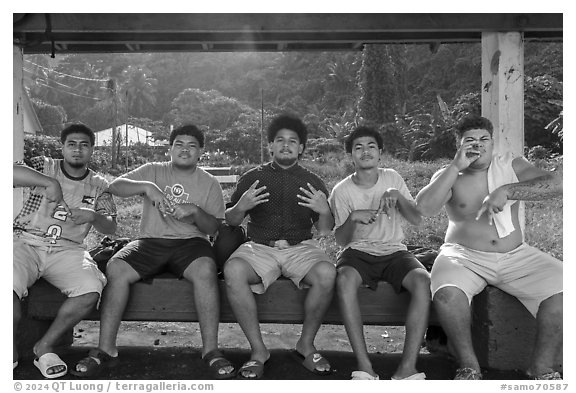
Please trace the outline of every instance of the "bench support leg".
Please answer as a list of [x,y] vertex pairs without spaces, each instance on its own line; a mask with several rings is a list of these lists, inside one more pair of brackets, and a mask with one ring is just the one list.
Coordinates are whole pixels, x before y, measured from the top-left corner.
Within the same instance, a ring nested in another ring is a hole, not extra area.
[[[473,305],[473,322],[472,333],[476,354],[481,366],[501,370],[525,370],[529,367],[536,336],[536,320],[517,299],[496,288],[490,286],[474,298]],[[555,362],[558,370],[562,370],[563,360],[563,354],[561,350]]]

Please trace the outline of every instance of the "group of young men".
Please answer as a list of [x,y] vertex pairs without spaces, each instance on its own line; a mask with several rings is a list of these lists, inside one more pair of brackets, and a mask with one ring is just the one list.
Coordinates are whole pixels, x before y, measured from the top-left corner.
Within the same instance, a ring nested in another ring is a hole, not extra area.
[[[540,379],[561,379],[554,367],[555,354],[562,344],[562,262],[524,243],[519,209],[522,200],[542,200],[562,194],[562,181],[557,175],[536,168],[523,158],[493,154],[492,124],[485,118],[471,115],[459,125],[458,150],[451,163],[438,171],[414,200],[401,176],[393,169],[379,167],[384,145],[381,135],[372,128],[358,127],[346,138],[345,147],[356,170],[329,191],[321,178],[298,164],[307,143],[307,129],[300,119],[286,114],[274,118],[267,130],[271,162],[247,171],[240,179],[230,201],[226,206],[218,180],[197,166],[204,147],[204,134],[195,126],[187,125],[174,129],[170,136],[170,161],[148,163],[109,182],[88,168],[94,145],[94,132],[82,125],[71,125],[61,132],[63,160],[37,156],[26,165],[14,165],[14,186],[32,186],[29,198],[14,222],[14,280],[13,291],[14,323],[14,367],[18,366],[17,337],[21,299],[41,276],[68,296],[51,326],[34,347],[34,363],[47,379],[66,375],[68,367],[54,351],[56,341],[99,304],[101,315],[99,345],[69,371],[76,376],[91,377],[120,360],[116,339],[132,283],[150,278],[166,270],[192,282],[203,344],[202,357],[215,378],[261,379],[270,354],[262,339],[254,294],[261,294],[281,276],[288,278],[299,288],[309,288],[304,303],[305,317],[294,353],[308,370],[321,376],[333,372],[332,364],[314,347],[314,341],[335,291],[345,326],[358,365],[351,379],[380,379],[371,364],[364,337],[362,318],[357,294],[360,285],[375,289],[379,280],[388,281],[397,292],[410,292],[403,356],[391,379],[410,380],[427,378],[415,368],[432,301],[459,364],[455,379],[482,379],[481,370],[473,349],[470,328],[470,301],[487,285],[494,285],[517,297],[537,319],[538,332],[528,376]],[[234,227],[242,224],[247,216],[248,241],[238,246],[223,266],[226,294],[236,318],[251,347],[251,356],[238,370],[218,348],[219,296],[214,252],[210,239],[224,222]],[[116,230],[116,210],[112,195],[119,197],[144,196],[139,237],[117,252],[108,262],[104,276],[82,244],[91,226],[108,235]],[[449,220],[445,242],[430,274],[403,244],[402,220],[418,226],[424,216],[435,215],[445,206]],[[341,249],[334,264],[312,234],[327,235],[333,232]]]

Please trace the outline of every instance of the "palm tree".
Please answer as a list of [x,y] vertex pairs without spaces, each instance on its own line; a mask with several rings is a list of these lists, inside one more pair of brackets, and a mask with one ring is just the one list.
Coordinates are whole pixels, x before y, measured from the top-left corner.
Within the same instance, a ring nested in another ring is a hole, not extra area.
[[122,73],[124,81],[121,88],[121,93],[126,101],[125,103],[127,111],[131,116],[138,117],[144,117],[148,110],[156,104],[157,80],[147,75],[150,72],[140,67],[128,66]]

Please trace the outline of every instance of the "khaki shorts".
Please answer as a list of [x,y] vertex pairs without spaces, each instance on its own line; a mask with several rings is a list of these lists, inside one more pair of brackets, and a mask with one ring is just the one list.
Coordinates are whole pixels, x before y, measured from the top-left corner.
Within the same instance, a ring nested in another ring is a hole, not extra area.
[[101,295],[102,290],[106,283],[106,279],[86,250],[78,246],[71,246],[53,245],[41,238],[25,233],[14,235],[13,242],[13,290],[20,299],[27,296],[29,287],[33,285],[39,278],[43,278],[56,287],[67,297],[75,297],[89,293],[95,292]]
[[470,304],[473,297],[482,291],[486,285],[492,285],[517,298],[528,310],[532,315],[536,317],[540,303],[553,295],[563,292],[563,262],[535,248],[524,243],[512,251],[505,253],[484,252],[475,250],[456,244],[446,243],[440,248],[440,252],[433,265],[431,273],[431,287],[432,297],[441,288],[451,286],[461,289],[467,296]]
[[236,258],[242,259],[248,263],[253,268],[257,275],[261,278],[262,282],[251,286],[252,291],[257,294],[261,294],[265,292],[270,285],[282,275],[292,280],[295,285],[300,289],[310,287],[301,282],[313,266],[320,262],[326,261],[334,264],[326,253],[318,247],[318,242],[315,240],[307,240],[295,245],[282,249],[259,244],[251,241],[243,244],[229,257],[229,260]]

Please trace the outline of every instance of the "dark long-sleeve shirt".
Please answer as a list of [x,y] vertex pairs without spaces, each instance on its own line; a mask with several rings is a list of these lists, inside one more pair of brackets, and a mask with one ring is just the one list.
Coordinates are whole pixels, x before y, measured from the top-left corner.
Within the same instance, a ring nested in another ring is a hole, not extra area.
[[328,192],[324,183],[318,176],[297,164],[287,169],[284,169],[272,162],[260,166],[247,172],[240,178],[235,191],[232,195],[230,205],[235,205],[243,194],[255,181],[259,179],[258,188],[266,186],[266,192],[270,193],[268,202],[258,205],[246,213],[250,216],[247,228],[249,237],[257,243],[268,244],[277,240],[286,240],[291,244],[296,244],[304,240],[312,238],[312,226],[319,218],[319,214],[306,207],[298,205],[299,199],[297,195],[304,195],[299,188],[309,189],[308,183],[328,196]]

